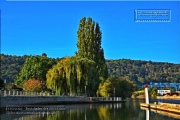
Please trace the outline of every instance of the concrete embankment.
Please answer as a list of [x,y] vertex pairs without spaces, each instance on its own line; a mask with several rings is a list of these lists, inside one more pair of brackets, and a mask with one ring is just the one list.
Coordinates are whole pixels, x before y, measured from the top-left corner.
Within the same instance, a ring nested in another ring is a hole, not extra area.
[[157,110],[165,111],[173,113],[180,114],[180,104],[176,104],[166,103],[161,103],[155,104],[157,103],[152,104],[148,104],[142,103],[139,105],[142,107],[144,107]]
[[42,104],[46,105],[53,104],[61,104],[78,103],[105,103],[112,102],[110,103],[117,102],[125,102],[120,98],[122,97],[111,97],[107,98],[99,97],[69,97],[53,96],[2,96],[1,98],[0,96],[1,102],[1,108],[3,107],[7,107],[9,105],[32,105],[36,104],[38,105]]

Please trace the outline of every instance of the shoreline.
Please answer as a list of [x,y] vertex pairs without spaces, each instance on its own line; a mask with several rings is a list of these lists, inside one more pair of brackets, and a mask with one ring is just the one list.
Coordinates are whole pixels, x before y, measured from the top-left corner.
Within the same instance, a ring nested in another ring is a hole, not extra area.
[[165,99],[176,100],[180,100],[180,96],[158,96],[155,98],[160,99]]
[[[149,97],[151,98],[149,99],[161,99],[174,100],[180,100],[180,96],[157,96],[154,98]],[[145,99],[145,97],[138,97],[134,98],[130,97],[133,99]]]

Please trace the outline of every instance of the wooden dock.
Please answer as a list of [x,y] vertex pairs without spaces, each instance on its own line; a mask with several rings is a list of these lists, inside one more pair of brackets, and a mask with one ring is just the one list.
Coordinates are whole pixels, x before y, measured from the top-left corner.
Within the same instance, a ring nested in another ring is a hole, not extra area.
[[176,104],[166,103],[158,103],[157,105],[156,101],[154,104],[149,104],[141,103],[140,105],[141,107],[150,108],[151,110],[155,109],[153,110],[158,110],[172,113],[179,114],[180,114],[180,104]]
[[[180,114],[173,113],[165,111],[154,109],[150,109],[150,111],[154,111],[152,112],[156,113],[167,116],[172,117],[178,119],[180,119]],[[142,110],[149,110],[149,108],[145,107],[141,107]]]

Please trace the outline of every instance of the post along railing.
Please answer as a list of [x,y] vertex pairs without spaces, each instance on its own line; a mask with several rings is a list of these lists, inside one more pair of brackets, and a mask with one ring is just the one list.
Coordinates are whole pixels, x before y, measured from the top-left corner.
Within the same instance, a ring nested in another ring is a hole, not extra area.
[[69,94],[69,93],[61,95],[55,95],[54,93],[50,92],[29,92],[25,91],[11,90],[0,90],[0,96],[69,96],[67,97],[73,96],[71,97],[78,96],[86,96],[86,94],[82,93],[73,93]]
[[53,95],[48,92],[44,93],[46,92],[28,92],[24,91],[10,90],[0,90],[0,96],[49,96]]

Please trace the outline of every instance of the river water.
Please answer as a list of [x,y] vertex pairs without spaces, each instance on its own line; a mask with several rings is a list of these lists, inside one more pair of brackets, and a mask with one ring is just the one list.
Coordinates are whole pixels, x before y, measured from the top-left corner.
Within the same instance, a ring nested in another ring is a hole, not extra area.
[[[82,104],[62,105],[52,105],[45,106],[43,107],[49,109],[47,110],[44,109],[39,111],[38,109],[29,110],[14,112],[6,111],[6,113],[0,115],[1,119],[2,120],[178,120],[177,118],[171,117],[167,117],[169,116],[159,114],[152,111],[140,109],[140,103],[144,103],[146,101],[142,100],[138,100],[128,99],[125,103],[118,103],[98,104]],[[161,100],[161,102],[167,102],[180,104],[180,100],[172,101],[163,101]],[[150,102],[155,102],[160,101],[160,100],[150,100]]]

